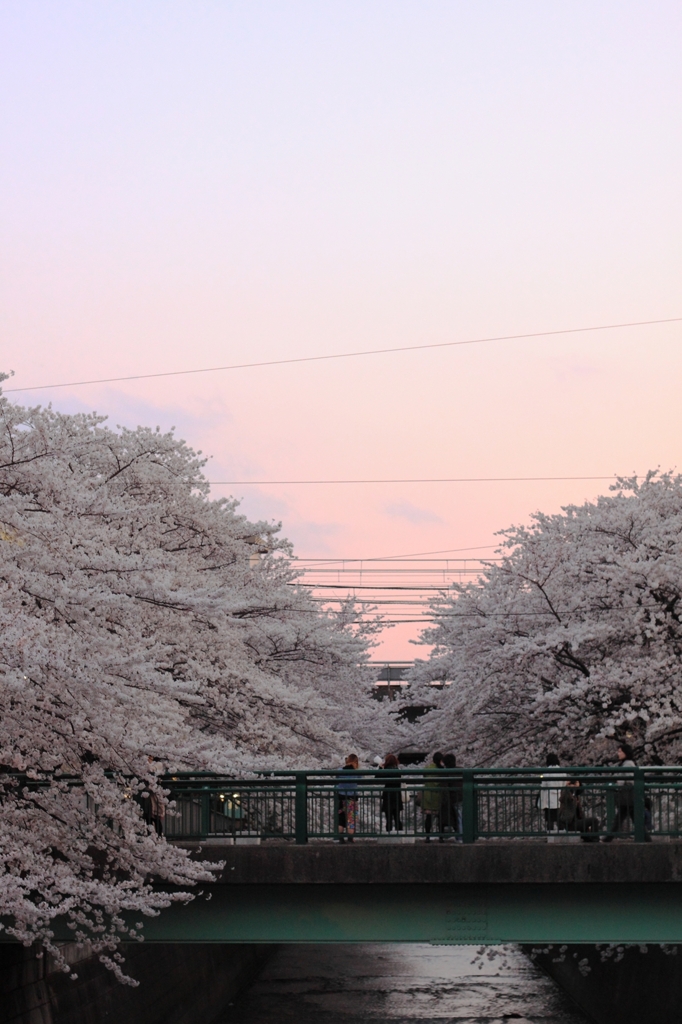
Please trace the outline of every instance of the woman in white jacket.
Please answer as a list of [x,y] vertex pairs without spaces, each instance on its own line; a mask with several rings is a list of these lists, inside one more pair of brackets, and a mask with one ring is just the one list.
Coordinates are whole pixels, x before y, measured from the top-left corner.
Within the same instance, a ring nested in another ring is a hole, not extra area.
[[[568,780],[566,776],[553,772],[547,776],[542,776],[541,790],[539,798],[539,806],[542,810],[548,832],[556,830],[561,790]],[[560,767],[559,757],[553,753],[549,753],[546,758],[546,767]]]

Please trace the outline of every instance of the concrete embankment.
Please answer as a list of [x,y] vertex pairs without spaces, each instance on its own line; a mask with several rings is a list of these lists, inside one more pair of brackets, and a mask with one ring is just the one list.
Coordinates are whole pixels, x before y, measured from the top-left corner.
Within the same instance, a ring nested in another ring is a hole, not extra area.
[[2,944],[0,948],[0,1024],[158,1024],[194,1024],[198,1021],[212,1021],[253,979],[278,947],[265,945],[181,944],[129,944],[121,947],[126,959],[126,970],[141,983],[137,988],[119,984],[95,956],[79,960],[75,946],[64,949],[78,977],[74,980],[56,968],[52,957],[36,958],[34,951],[12,944]]
[[541,969],[545,971],[589,1018],[598,1024],[678,1024],[682,1018],[682,947],[653,945],[616,947],[584,945],[541,947],[523,946],[524,950]]

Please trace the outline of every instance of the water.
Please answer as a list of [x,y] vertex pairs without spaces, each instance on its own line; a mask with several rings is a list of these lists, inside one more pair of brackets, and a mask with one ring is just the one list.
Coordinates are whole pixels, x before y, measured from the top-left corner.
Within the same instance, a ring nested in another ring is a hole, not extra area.
[[586,1018],[570,1004],[566,996],[521,953],[507,947],[492,959],[476,957],[476,948],[451,946],[357,944],[353,945],[294,945],[282,947],[247,993],[230,1008],[218,1024],[348,1024],[424,1024],[435,1021],[459,1024],[500,1024],[512,1020],[524,1024],[586,1024]]

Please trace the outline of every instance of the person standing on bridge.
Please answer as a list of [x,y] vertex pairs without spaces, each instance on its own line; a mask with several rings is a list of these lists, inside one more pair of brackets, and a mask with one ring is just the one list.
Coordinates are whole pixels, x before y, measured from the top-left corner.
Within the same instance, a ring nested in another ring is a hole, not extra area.
[[441,831],[440,842],[444,841],[443,833],[447,830],[456,833],[461,836],[462,829],[461,820],[461,809],[463,794],[462,776],[452,771],[457,767],[456,757],[452,752],[443,756],[444,776],[440,779],[441,793],[440,818],[440,827]]
[[337,784],[339,842],[345,842],[344,829],[349,842],[353,842],[356,829],[358,784],[356,779],[343,773],[357,771],[359,767],[359,760],[357,754],[351,754],[346,757],[345,764],[339,775],[340,780]]
[[[539,806],[542,810],[545,820],[547,832],[556,831],[561,790],[568,780],[566,776],[554,772],[542,778],[541,789],[539,796]],[[546,766],[552,768],[560,766],[560,761],[556,753],[548,753],[546,757]]]
[[395,754],[388,754],[385,759],[382,776],[384,783],[382,798],[382,807],[386,821],[386,832],[392,832],[394,827],[397,832],[402,831],[402,809],[403,805],[401,789],[401,782],[398,759]]
[[[615,833],[623,831],[623,825],[628,818],[634,827],[634,783],[629,781],[620,781],[618,785],[617,800],[617,808],[610,831],[601,841],[606,842],[612,841]],[[619,768],[632,770],[636,767],[633,748],[627,743],[619,743],[617,754]],[[645,803],[644,817],[645,821],[645,841],[652,841],[648,830],[651,826],[651,806],[648,799]]]
[[579,778],[569,778],[560,793],[558,815],[557,821],[559,829],[569,832],[583,833],[581,837],[584,842],[598,842],[599,822],[598,818],[585,814],[582,802],[583,789]]
[[[421,795],[421,803],[424,825],[424,830],[426,834],[426,842],[430,842],[430,836],[435,818],[436,830],[440,831],[440,821],[441,791],[437,777],[433,774],[429,774],[425,779],[423,791]],[[432,772],[443,767],[443,753],[437,750],[433,755],[431,763],[427,765],[427,771]]]

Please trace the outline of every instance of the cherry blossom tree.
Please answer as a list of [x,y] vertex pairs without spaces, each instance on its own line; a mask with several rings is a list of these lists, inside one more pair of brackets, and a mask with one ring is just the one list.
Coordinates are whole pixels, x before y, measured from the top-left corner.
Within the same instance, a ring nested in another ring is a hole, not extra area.
[[380,710],[371,697],[371,672],[367,664],[374,625],[364,625],[352,603],[335,613],[320,611],[298,579],[290,548],[272,524],[248,522],[233,500],[210,500],[200,456],[171,434],[145,428],[111,430],[100,415],[63,415],[49,408],[24,409],[0,396],[0,766],[0,914],[11,918],[10,933],[24,943],[39,942],[58,956],[51,927],[55,917],[68,916],[76,939],[89,942],[119,974],[117,943],[127,933],[123,912],[154,913],[169,900],[152,890],[151,878],[186,886],[207,877],[202,869],[145,823],[136,795],[147,794],[163,802],[162,774],[183,769],[235,773],[269,767],[335,765],[344,749],[361,739]]
[[455,586],[432,604],[436,624],[424,632],[422,642],[434,645],[431,657],[416,663],[414,681],[422,700],[434,707],[419,723],[423,743],[456,746],[464,764],[538,764],[547,749],[559,750],[567,763],[594,763],[613,750],[613,739],[629,741],[644,760],[678,761],[682,747],[682,476],[652,472],[643,480],[620,478],[609,495],[583,505],[566,507],[560,515],[532,515],[530,526],[503,530],[499,561],[488,563],[478,582]]

